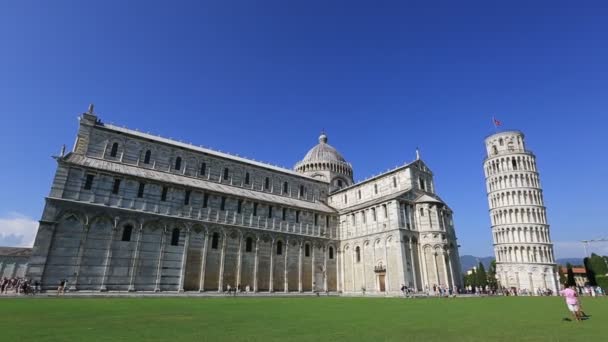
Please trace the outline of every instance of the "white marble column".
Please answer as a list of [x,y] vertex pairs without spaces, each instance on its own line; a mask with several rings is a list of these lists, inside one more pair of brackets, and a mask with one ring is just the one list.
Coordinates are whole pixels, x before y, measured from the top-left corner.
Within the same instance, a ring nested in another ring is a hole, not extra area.
[[408,284],[407,279],[409,276],[407,270],[407,255],[405,243],[402,236],[400,236],[397,241],[399,241],[400,252],[400,256],[398,259],[398,266],[401,280],[397,283],[405,285]]
[[444,252],[440,253],[444,269],[445,281],[445,286],[450,286],[448,271],[447,265],[446,262],[446,253]]
[[191,232],[191,228],[187,226],[185,240],[183,248],[181,264],[180,275],[179,292],[185,292],[184,288],[185,278],[187,259],[187,255],[189,247],[189,243]]
[[357,288],[355,282],[355,267],[356,263],[355,262],[356,246],[353,244],[351,248],[352,248],[352,256],[351,260],[352,264],[351,273],[352,282],[353,292],[357,292]]
[[344,259],[344,252],[342,248],[340,249],[336,249],[338,259],[336,265],[337,274],[336,275],[336,280],[338,283],[338,289],[341,293],[345,291],[344,276],[344,266],[345,268]]
[[259,257],[258,259],[260,238],[256,237],[255,253],[254,260],[254,275],[253,273],[254,280],[253,289],[254,293],[258,293],[258,278],[257,280],[258,271]]
[[274,290],[273,282],[274,278],[274,259],[275,249],[274,251],[275,245],[275,241],[274,236],[271,241],[270,254],[270,263],[269,288],[269,292],[273,292]]
[[165,240],[165,236],[167,232],[167,228],[165,226],[161,231],[161,236],[159,252],[159,256],[157,266],[157,270],[155,288],[155,292],[160,292],[160,285],[162,273],[162,267],[164,256]]
[[116,218],[113,225],[110,238],[107,249],[104,264],[104,270],[102,278],[102,282],[100,287],[100,291],[107,291],[107,286],[106,286],[110,264],[112,256],[112,248],[115,235],[117,228],[119,218]]
[[416,261],[412,243],[410,238],[409,245],[409,247],[411,263],[412,272],[413,280],[414,287],[416,292],[418,291],[418,286],[417,277],[416,272],[417,274],[416,265]]
[[391,291],[390,282],[390,276],[388,259],[388,255],[387,250],[388,246],[388,242],[385,238],[384,255],[385,260],[386,266],[385,264],[386,269],[385,282],[385,289],[387,294]]
[[301,292],[303,291],[302,274],[302,267],[303,255],[302,257],[303,251],[303,243],[301,240],[299,243],[299,250],[298,269],[298,291]]
[[458,282],[455,277],[452,264],[452,255],[450,251],[450,250],[447,251],[448,261],[448,265],[450,274],[452,281],[452,288],[455,290],[458,284]]
[[289,244],[289,240],[286,239],[285,241],[284,258],[284,291],[286,294],[289,290],[288,285],[288,254],[289,250],[288,248]]
[[137,229],[137,237],[136,246],[132,259],[131,267],[130,272],[130,281],[128,291],[131,292],[135,291],[134,281],[137,273],[137,266],[139,258],[139,253],[141,242],[141,237],[143,233],[143,223],[140,223],[138,228]]
[[438,267],[437,260],[438,253],[435,251],[433,251],[431,255],[433,256],[433,264],[435,272],[437,284],[433,284],[439,286],[440,284],[440,276]]
[[422,275],[422,279],[421,284],[423,292],[424,291],[430,288],[429,281],[428,273],[428,269],[426,257],[426,253],[421,243],[418,244],[419,255],[421,263]]
[[[368,287],[368,283],[367,282],[365,268],[366,268],[365,257],[365,243],[362,243],[361,246],[361,250],[360,248],[361,253],[360,264],[361,264],[362,274],[363,283],[367,290]],[[372,259],[372,263],[374,259]]]
[[209,233],[207,231],[203,231],[204,236],[204,240],[203,245],[201,252],[201,267],[200,271],[199,288],[199,292],[204,292],[205,273],[206,267],[206,263],[208,244]]
[[222,243],[221,252],[220,265],[218,281],[218,292],[223,292],[223,287],[224,289],[223,283],[224,271],[225,255],[226,243],[227,237],[228,237],[226,232],[225,231],[222,235]]
[[236,278],[236,282],[237,290],[238,290],[241,283],[241,279],[242,259],[242,250],[243,246],[244,234],[241,232],[239,232],[239,244],[237,256],[237,261]]
[[311,244],[311,272],[312,290],[313,294],[316,290],[315,275],[315,244],[313,241]]
[[83,232],[82,232],[76,264],[75,270],[74,272],[75,278],[71,285],[69,289],[71,291],[76,291],[78,287],[79,278],[80,274],[80,270],[83,256],[87,238],[91,223],[87,222],[84,226]]
[[327,246],[324,246],[323,249],[323,256],[324,254],[323,262],[324,266],[323,267],[323,273],[324,285],[323,283],[324,288],[324,292],[328,292],[328,284],[327,261],[327,252],[328,254]]

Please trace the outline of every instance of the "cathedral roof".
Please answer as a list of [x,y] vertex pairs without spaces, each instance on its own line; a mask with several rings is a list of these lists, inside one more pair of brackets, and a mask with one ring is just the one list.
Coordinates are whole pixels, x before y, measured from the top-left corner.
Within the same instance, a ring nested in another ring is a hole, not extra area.
[[312,162],[332,162],[347,163],[344,157],[333,147],[327,143],[328,138],[326,134],[322,133],[319,137],[319,143],[310,150],[308,152],[300,163],[300,164]]
[[295,198],[277,195],[229,185],[212,182],[197,178],[134,166],[96,158],[84,156],[72,153],[68,153],[61,161],[81,166],[109,172],[117,172],[122,174],[145,179],[162,183],[168,183],[200,189],[206,191],[248,198],[255,201],[270,203],[276,203],[281,205],[300,208],[322,212],[331,213],[336,211],[327,205],[319,201],[312,202]]

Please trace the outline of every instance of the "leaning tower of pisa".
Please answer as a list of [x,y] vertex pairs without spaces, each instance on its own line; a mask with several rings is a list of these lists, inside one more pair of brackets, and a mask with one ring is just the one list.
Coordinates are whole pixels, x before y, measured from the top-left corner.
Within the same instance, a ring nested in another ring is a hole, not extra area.
[[536,164],[535,155],[525,147],[524,134],[518,131],[506,131],[491,135],[485,139],[487,154],[484,165],[497,269],[496,274],[501,287],[528,291],[536,294],[539,289],[550,289],[555,293],[559,289],[556,267],[543,198],[542,190]]

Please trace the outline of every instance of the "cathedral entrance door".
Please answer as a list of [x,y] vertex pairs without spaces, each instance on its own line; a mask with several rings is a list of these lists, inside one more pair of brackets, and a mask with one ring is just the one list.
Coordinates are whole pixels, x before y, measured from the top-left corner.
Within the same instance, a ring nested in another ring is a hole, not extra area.
[[379,282],[379,286],[380,292],[385,292],[385,274],[379,274],[378,277]]

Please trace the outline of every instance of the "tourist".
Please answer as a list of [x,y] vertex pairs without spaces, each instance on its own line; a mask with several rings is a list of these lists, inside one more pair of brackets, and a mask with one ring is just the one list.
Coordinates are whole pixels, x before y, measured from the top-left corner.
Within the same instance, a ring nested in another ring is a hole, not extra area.
[[577,321],[581,321],[581,315],[579,302],[578,295],[575,290],[573,290],[569,284],[564,284],[565,288],[559,293],[564,296],[569,310]]

